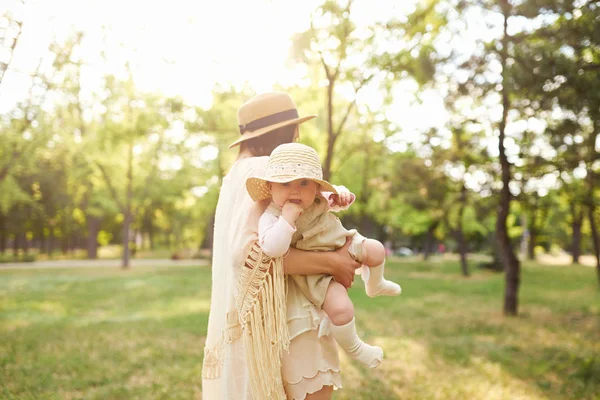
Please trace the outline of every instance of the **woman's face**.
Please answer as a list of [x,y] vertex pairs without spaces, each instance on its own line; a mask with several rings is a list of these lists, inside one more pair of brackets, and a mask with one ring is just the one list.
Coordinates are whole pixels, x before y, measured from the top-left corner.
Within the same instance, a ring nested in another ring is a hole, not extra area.
[[316,197],[319,185],[314,181],[307,179],[300,179],[285,183],[270,183],[271,195],[274,202],[277,206],[282,207],[287,201],[298,204],[304,209],[306,209],[312,205]]

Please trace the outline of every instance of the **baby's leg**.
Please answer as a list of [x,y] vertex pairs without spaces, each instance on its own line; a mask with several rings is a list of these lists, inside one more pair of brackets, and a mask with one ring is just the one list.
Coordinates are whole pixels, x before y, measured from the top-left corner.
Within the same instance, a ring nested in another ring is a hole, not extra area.
[[351,299],[349,298],[347,290],[341,284],[334,280],[331,280],[326,293],[322,308],[329,318],[333,325],[343,325],[349,323],[354,317],[354,308]]
[[346,289],[339,283],[332,280],[328,288],[322,308],[328,316],[332,324],[330,328],[332,334],[337,342],[351,358],[362,362],[373,369],[381,363],[383,356],[382,348],[364,343],[358,336],[356,331],[353,305],[349,297]]
[[398,296],[401,292],[401,287],[396,283],[386,280],[383,275],[386,251],[382,243],[372,239],[364,239],[362,246],[362,263],[370,267],[370,275],[368,280],[365,284],[367,295],[371,297],[382,296]]
[[382,264],[385,260],[386,253],[385,248],[382,243],[376,240],[367,238],[363,241],[362,248],[362,263],[370,267],[374,267]]

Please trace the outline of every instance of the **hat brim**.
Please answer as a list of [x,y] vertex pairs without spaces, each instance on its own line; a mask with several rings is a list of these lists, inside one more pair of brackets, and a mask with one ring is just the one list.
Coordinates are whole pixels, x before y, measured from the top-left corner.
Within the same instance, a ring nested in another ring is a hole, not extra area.
[[295,124],[300,124],[316,117],[316,115],[311,115],[309,116],[301,117],[294,119],[285,121],[262,128],[255,131],[249,132],[244,134],[237,140],[230,145],[229,146],[230,149],[238,145],[242,142],[252,139],[270,132],[275,130],[279,128]]
[[276,177],[267,180],[257,177],[251,177],[246,180],[246,187],[249,194],[253,201],[258,202],[267,199],[271,197],[269,186],[269,182],[286,183],[300,179],[307,179],[317,183],[321,186],[321,191],[328,192],[333,192],[334,194],[338,194],[337,190],[328,182],[323,180],[295,175]]

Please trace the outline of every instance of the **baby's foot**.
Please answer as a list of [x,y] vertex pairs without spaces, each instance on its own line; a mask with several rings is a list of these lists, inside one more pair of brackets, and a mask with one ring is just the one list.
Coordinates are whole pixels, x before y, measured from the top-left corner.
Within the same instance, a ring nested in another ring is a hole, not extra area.
[[383,358],[383,352],[381,348],[376,346],[372,346],[363,342],[358,336],[355,324],[355,319],[353,318],[350,322],[344,325],[331,325],[330,328],[332,334],[337,342],[352,359],[357,360],[372,368],[379,366]]
[[383,350],[379,347],[370,345],[361,341],[357,343],[355,349],[348,349],[347,354],[353,359],[362,362],[370,368],[374,368],[378,367],[381,363],[383,358]]
[[384,264],[378,265],[380,266],[370,268],[370,272],[368,280],[365,285],[366,292],[369,297],[386,296],[398,296],[401,292],[401,286],[391,281],[387,280],[383,277]]
[[401,286],[391,281],[382,278],[379,282],[375,282],[372,278],[365,286],[367,295],[370,297],[387,296],[397,296],[401,294]]

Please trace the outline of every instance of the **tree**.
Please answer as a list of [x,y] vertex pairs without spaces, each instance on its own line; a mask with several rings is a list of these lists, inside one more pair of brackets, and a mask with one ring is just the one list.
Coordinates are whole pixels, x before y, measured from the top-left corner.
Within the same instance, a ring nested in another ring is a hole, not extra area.
[[[431,168],[432,163],[430,159],[424,159],[416,155],[414,151],[392,153],[386,158],[385,170],[382,174],[380,185],[376,190],[374,205],[378,206],[378,221],[400,231],[409,236],[421,238],[421,245],[426,260],[433,250],[435,239],[435,233],[442,223],[446,212],[445,207],[448,189],[448,181],[445,175],[438,169]],[[402,176],[401,180],[397,180],[397,176]]]
[[240,136],[236,112],[237,108],[255,94],[247,87],[239,88],[216,86],[213,91],[213,102],[209,109],[196,108],[194,111],[195,119],[186,122],[186,129],[194,136],[201,151],[214,153],[214,158],[199,159],[197,162],[202,171],[197,175],[200,181],[197,190],[201,191],[202,201],[198,203],[199,220],[203,221],[199,228],[203,229],[202,241],[197,247],[213,248],[213,236],[214,220],[219,191],[224,177],[235,159],[235,151],[228,149],[229,144],[235,141]]
[[[146,198],[158,173],[158,161],[165,139],[165,131],[172,120],[171,115],[181,110],[182,106],[178,100],[166,100],[137,92],[131,78],[125,82],[120,82],[109,76],[106,83],[110,93],[104,102],[106,110],[102,117],[103,121],[102,128],[98,131],[100,149],[105,151],[93,156],[92,160],[102,175],[123,216],[123,228],[122,239],[123,249],[122,264],[123,268],[129,267],[130,255],[131,226],[135,218],[139,201]],[[144,178],[138,183],[141,187],[136,197],[134,191],[136,172],[134,168],[144,161],[147,168],[138,168],[136,173]],[[149,143],[145,138],[156,134],[156,143]],[[104,157],[110,153],[113,157]]]
[[[519,38],[524,45],[517,47],[520,62],[532,73],[523,76],[528,80],[524,83],[517,81],[523,85],[527,84],[540,102],[540,108],[556,116],[549,132],[562,156],[575,141],[580,151],[574,152],[580,156],[575,160],[571,159],[559,166],[561,174],[566,171],[567,175],[583,161],[586,173],[586,193],[583,201],[587,210],[587,218],[590,223],[596,261],[597,278],[600,285],[600,240],[596,218],[597,165],[600,158],[596,145],[600,128],[600,39],[597,34],[597,22],[600,17],[600,8],[596,2],[590,1],[568,1],[524,2],[519,9],[520,13],[530,18],[543,13],[548,16],[540,27],[529,34],[524,34]],[[572,208],[574,234],[579,234],[581,209],[576,206]],[[538,60],[547,60],[543,64]]]
[[[55,42],[50,45],[50,53],[45,55],[54,60],[50,71],[42,71],[44,57],[40,57],[37,67],[31,76],[30,85],[27,97],[16,104],[12,111],[2,118],[0,122],[4,134],[3,139],[0,143],[0,186],[7,179],[12,168],[27,155],[46,142],[47,137],[32,136],[31,129],[35,124],[47,95],[51,89],[54,77],[64,66],[62,56],[70,54],[74,48],[68,41],[62,46]],[[13,67],[14,55],[18,46],[23,27],[24,21],[16,18],[12,13],[7,12],[0,18],[6,20],[6,25],[1,29],[3,46],[2,53],[5,58],[0,60],[0,95],[6,95],[2,90],[2,83]],[[3,190],[18,190],[14,183],[7,183]],[[26,3],[20,2],[23,7]]]
[[[324,179],[330,179],[337,144],[343,135],[352,116],[356,114],[359,92],[367,87],[380,88],[387,92],[399,79],[413,79],[422,84],[428,82],[433,76],[434,49],[431,43],[439,26],[445,21],[434,12],[437,1],[431,1],[421,6],[403,22],[395,20],[379,23],[359,29],[352,18],[353,1],[338,2],[333,0],[326,0],[316,11],[312,17],[310,29],[293,37],[293,59],[309,66],[309,71],[316,71],[315,84],[325,79],[326,87],[325,106],[326,110],[325,123],[327,134],[325,156],[323,167]],[[383,42],[394,39],[405,41],[405,45],[401,51],[391,53],[384,49]],[[350,93],[348,101],[341,96],[338,90]]]

